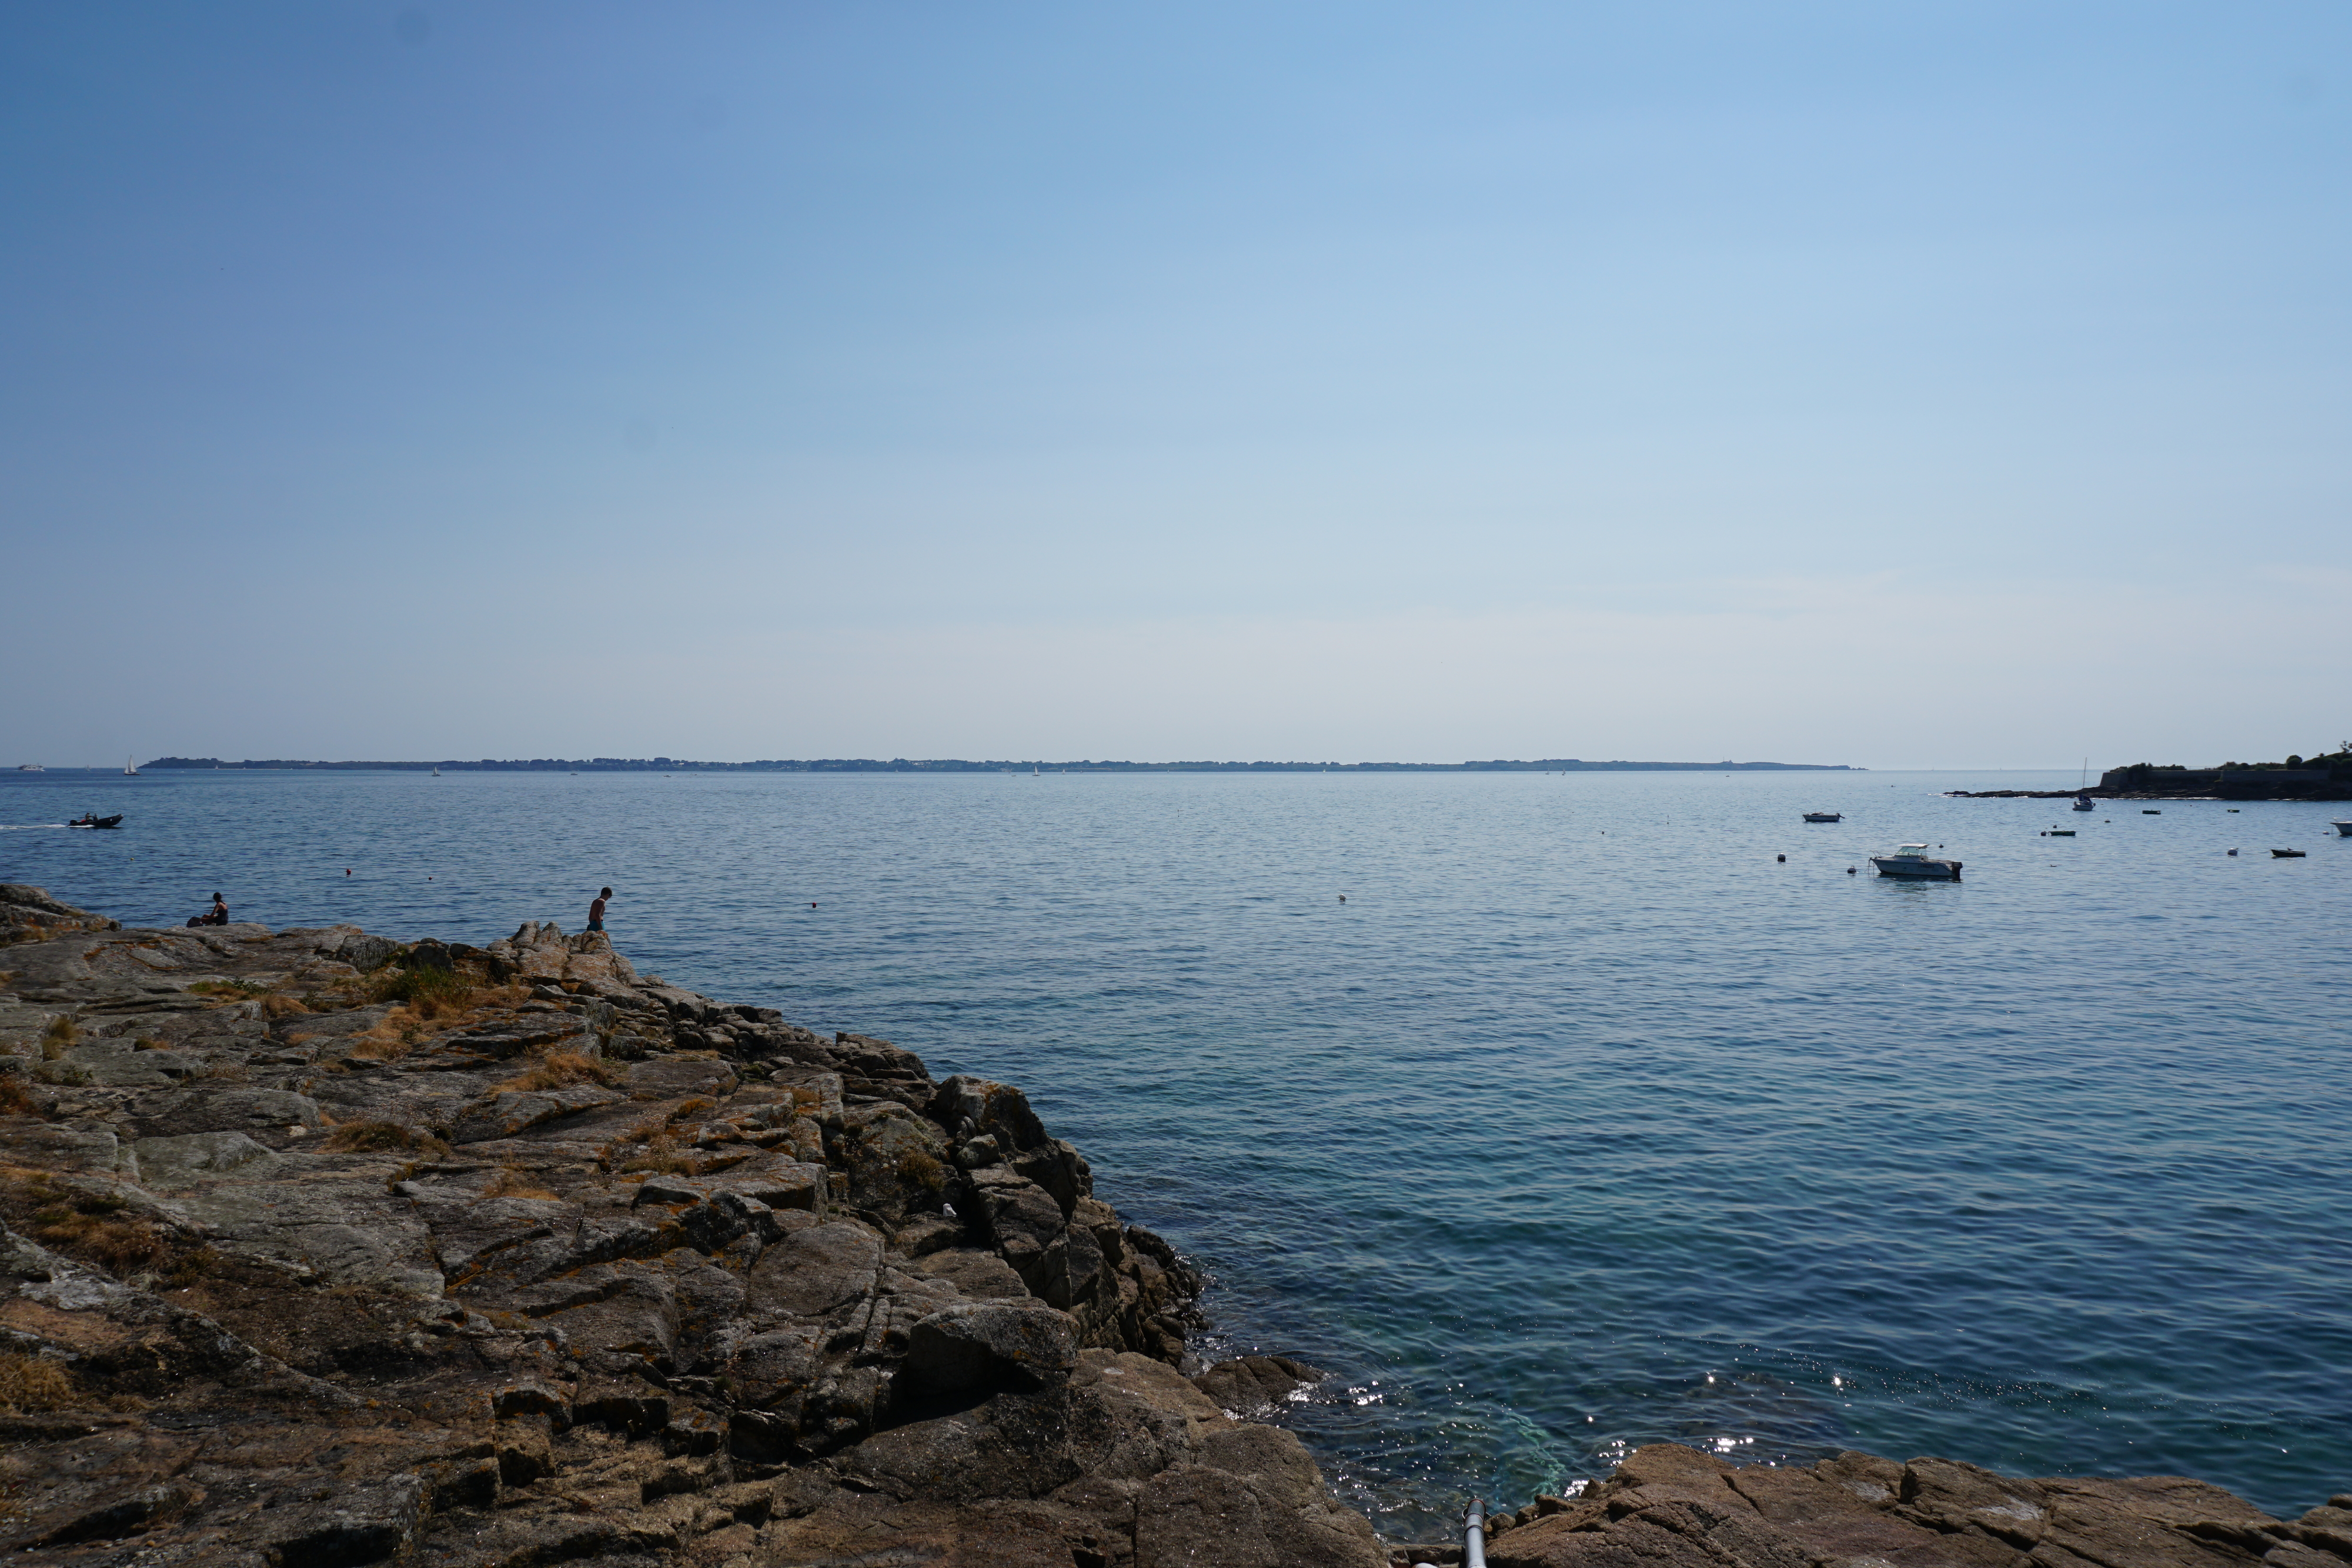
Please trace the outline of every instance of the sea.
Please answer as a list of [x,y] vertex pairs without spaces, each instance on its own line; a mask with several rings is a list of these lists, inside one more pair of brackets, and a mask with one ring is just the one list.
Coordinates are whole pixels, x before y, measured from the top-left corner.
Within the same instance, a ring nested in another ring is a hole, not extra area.
[[[1283,1413],[1338,1490],[1392,1539],[1434,1539],[1473,1492],[1507,1507],[1601,1475],[1634,1445],[1672,1438],[1744,1462],[1802,1462],[1843,1449],[1956,1458],[2010,1473],[2187,1474],[2288,1516],[2352,1488],[2352,850],[2328,825],[2345,805],[1960,800],[1953,789],[2072,788],[2068,773],[459,774],[226,771],[0,775],[0,873],[131,924],[178,924],[222,893],[236,919],[484,943],[535,918],[577,930],[598,887],[612,884],[611,936],[641,970],[810,1026],[887,1037],[930,1065],[1013,1082],[1092,1160],[1098,1194],[1191,1256],[1211,1279],[1202,1354],[1286,1354],[1331,1375]],[[1965,863],[1957,883],[1881,879],[1867,857],[1910,840]],[[119,832],[65,831],[82,810],[125,814]]]

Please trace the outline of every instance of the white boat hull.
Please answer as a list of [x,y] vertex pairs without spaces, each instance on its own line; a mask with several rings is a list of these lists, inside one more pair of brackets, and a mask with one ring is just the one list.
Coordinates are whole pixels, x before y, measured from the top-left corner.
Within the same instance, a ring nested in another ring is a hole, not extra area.
[[1899,857],[1871,857],[1881,875],[1918,879],[1958,880],[1963,862],[1953,860]]
[[2352,837],[2352,821],[2337,821],[2330,823],[2338,831],[2340,836]]

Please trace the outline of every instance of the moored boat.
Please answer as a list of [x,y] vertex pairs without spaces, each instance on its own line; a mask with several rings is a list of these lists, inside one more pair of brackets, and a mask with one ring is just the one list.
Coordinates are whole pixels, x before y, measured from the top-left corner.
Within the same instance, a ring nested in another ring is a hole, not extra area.
[[1803,821],[1810,823],[1837,822],[1842,821],[1842,813],[1831,812],[1804,812]]
[[1901,844],[1892,854],[1871,857],[1881,875],[1921,879],[1958,880],[1963,862],[1954,860],[1932,857],[1927,854],[1928,845],[1922,843]]
[[2330,825],[2337,830],[2340,836],[2352,837],[2352,820],[2332,821]]
[[2270,852],[2274,858],[2305,858],[2307,852],[2293,849],[2274,849]]

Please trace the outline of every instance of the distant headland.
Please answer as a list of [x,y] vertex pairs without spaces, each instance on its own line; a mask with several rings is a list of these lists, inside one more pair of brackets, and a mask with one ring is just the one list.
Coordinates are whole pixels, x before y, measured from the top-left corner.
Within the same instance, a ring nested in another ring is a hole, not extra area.
[[2308,757],[2292,754],[2280,762],[2243,763],[2230,760],[2211,768],[2191,769],[2180,764],[2156,765],[2144,762],[2105,770],[2097,786],[2087,789],[1948,791],[1958,797],[2053,799],[2082,794],[2105,799],[2197,799],[2352,800],[2352,741],[2335,751]]
[[1637,771],[1866,770],[1849,766],[1760,761],[1682,762],[1556,758],[1531,760],[1502,759],[1453,763],[1301,761],[1229,761],[1013,760],[827,758],[715,762],[661,758],[635,758],[322,761],[166,757],[142,764],[142,769],[345,770],[606,772],[937,772],[940,773],[1047,770],[1058,772],[1220,772]]

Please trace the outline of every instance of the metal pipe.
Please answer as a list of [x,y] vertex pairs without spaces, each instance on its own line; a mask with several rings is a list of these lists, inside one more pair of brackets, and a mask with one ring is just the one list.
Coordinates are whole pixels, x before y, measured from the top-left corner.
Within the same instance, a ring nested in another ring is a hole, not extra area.
[[1485,1514],[1482,1498],[1474,1497],[1465,1519],[1464,1560],[1465,1568],[1486,1568],[1484,1548],[1484,1534]]

